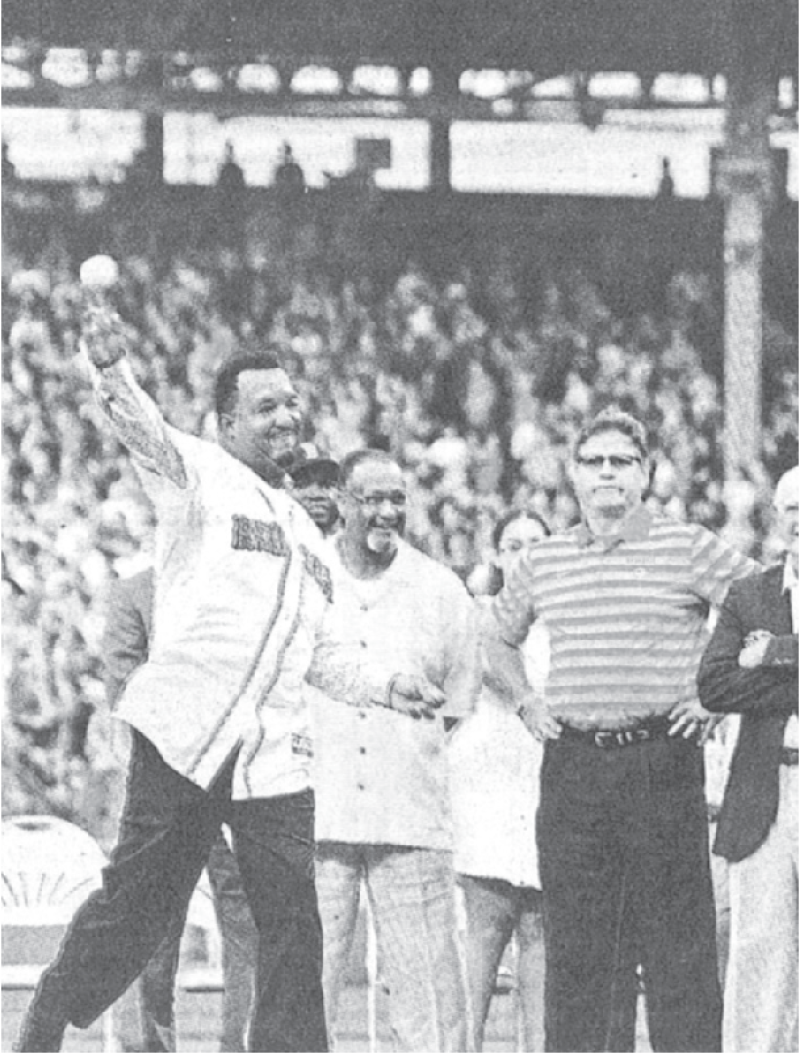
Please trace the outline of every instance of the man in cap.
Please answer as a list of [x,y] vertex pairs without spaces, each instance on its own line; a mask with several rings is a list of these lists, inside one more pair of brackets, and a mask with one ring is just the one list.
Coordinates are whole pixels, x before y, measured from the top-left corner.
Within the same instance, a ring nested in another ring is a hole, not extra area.
[[290,472],[292,494],[305,509],[326,540],[334,536],[340,524],[339,510],[336,499],[336,491],[338,480],[339,466],[337,462],[329,458],[321,457],[310,457],[299,462]]

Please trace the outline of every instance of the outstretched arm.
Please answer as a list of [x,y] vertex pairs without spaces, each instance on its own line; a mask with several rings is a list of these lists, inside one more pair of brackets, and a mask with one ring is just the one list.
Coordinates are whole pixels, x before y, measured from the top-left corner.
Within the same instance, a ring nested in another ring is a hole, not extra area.
[[317,639],[311,665],[306,675],[306,680],[332,698],[356,707],[386,707],[416,718],[432,718],[445,701],[445,693],[422,675],[410,672],[379,673],[356,661],[351,652],[331,631],[331,621],[333,617],[330,606],[318,630]]
[[86,308],[82,330],[82,347],[89,362],[92,381],[100,406],[121,441],[129,450],[140,468],[164,478],[180,488],[188,486],[188,475],[184,460],[174,440],[173,433],[158,409],[137,383],[126,359],[126,340],[120,318],[106,305],[94,303]]

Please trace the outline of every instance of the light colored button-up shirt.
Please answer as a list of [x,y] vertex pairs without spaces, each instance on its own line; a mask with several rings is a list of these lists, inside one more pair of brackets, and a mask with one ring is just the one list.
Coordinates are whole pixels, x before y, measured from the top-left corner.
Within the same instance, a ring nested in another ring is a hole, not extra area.
[[472,710],[480,684],[480,657],[474,608],[466,589],[454,573],[401,541],[395,560],[378,579],[358,580],[345,569],[338,554],[330,560],[338,617],[336,624],[340,644],[371,666],[389,671],[412,668],[443,689],[447,702],[434,720],[409,720],[387,710],[355,710],[314,692],[316,839],[362,844],[382,844],[450,850],[452,841],[445,734],[442,715],[461,716]]
[[302,687],[307,676],[332,694],[361,706],[383,697],[394,668],[371,675],[367,663],[348,665],[328,627],[334,620],[330,574],[319,550],[319,534],[303,509],[287,494],[271,486],[219,446],[181,433],[167,424],[154,404],[137,385],[125,361],[104,370],[91,370],[100,405],[129,451],[157,516],[154,562],[155,588],[153,632],[148,659],[128,680],[116,714],[152,741],[171,768],[206,788],[232,753],[238,751],[232,791],[235,798],[264,797],[296,792],[310,786],[311,745],[308,712]]

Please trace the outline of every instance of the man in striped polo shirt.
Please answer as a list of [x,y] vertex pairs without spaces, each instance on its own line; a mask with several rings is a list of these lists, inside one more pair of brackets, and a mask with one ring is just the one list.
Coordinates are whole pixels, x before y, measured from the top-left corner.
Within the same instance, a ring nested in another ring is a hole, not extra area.
[[[626,967],[620,937],[632,938],[646,983],[651,1046],[657,1051],[720,1051],[721,996],[717,974],[714,904],[709,862],[702,751],[698,748],[710,716],[698,703],[694,679],[707,637],[708,606],[721,604],[730,582],[749,573],[755,565],[701,527],[683,524],[649,510],[642,504],[649,477],[645,430],[635,419],[612,408],[596,416],[579,436],[570,468],[583,522],[566,533],[546,539],[523,555],[493,606],[494,620],[486,646],[490,673],[518,698],[528,728],[546,743],[537,831],[544,894],[546,969],[545,1018],[547,1051],[608,1051],[615,989]],[[551,669],[543,699],[527,686],[518,647],[538,618],[545,619],[551,639]]]

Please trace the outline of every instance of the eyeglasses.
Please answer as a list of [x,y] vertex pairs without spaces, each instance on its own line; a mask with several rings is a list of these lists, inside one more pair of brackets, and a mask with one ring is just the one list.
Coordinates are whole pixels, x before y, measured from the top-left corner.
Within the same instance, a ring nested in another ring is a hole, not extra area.
[[578,464],[594,470],[599,470],[603,468],[606,463],[614,470],[622,470],[630,467],[636,464],[641,465],[642,461],[639,457],[628,455],[593,455],[585,457],[581,456],[576,458]]
[[377,511],[387,500],[395,509],[402,509],[406,507],[407,501],[407,495],[402,492],[394,492],[387,494],[370,494],[363,496],[358,495],[350,490],[343,491],[364,508],[373,511]]

